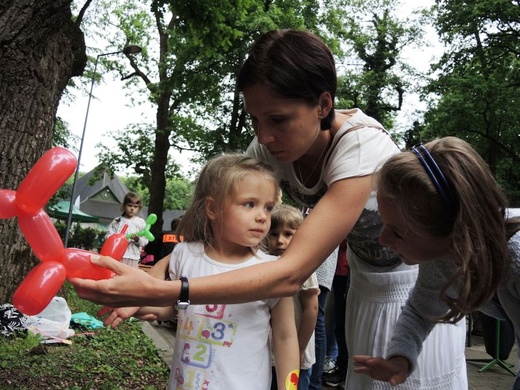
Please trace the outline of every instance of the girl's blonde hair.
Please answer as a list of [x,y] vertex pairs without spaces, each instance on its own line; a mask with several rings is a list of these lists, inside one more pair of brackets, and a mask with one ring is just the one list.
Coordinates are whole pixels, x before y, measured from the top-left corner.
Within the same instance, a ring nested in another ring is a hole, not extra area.
[[179,224],[177,232],[184,236],[184,241],[203,241],[206,245],[213,246],[215,243],[210,221],[206,213],[205,206],[206,199],[210,197],[214,200],[215,211],[220,220],[227,200],[236,196],[236,191],[239,184],[244,178],[252,174],[258,174],[265,180],[273,183],[275,190],[275,203],[280,197],[280,188],[272,167],[268,164],[243,154],[235,153],[230,153],[211,158],[200,173],[191,202]]
[[303,221],[303,217],[302,212],[295,207],[285,204],[281,204],[276,206],[271,214],[271,230],[277,229],[278,227],[286,225],[293,230],[297,230]]
[[[425,145],[447,180],[456,199],[456,206],[450,210],[443,202],[435,186],[417,156],[409,151],[400,153],[390,158],[383,166],[377,176],[377,185],[378,195],[389,199],[396,204],[402,219],[407,224],[409,229],[419,229],[436,237],[446,237],[450,238],[456,270],[441,291],[440,297],[450,310],[443,316],[436,319],[440,322],[456,322],[492,298],[503,277],[508,260],[505,221],[506,197],[494,178],[487,164],[467,142],[455,137],[446,137],[431,142]],[[459,293],[457,297],[450,296],[447,292],[450,287]]]

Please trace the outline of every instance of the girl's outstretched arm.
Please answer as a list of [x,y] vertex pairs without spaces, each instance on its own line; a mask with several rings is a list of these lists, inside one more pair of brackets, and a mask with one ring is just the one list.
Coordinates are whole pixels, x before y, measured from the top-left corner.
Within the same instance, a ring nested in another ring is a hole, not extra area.
[[[350,232],[362,212],[372,190],[372,176],[365,176],[340,180],[332,184],[313,210],[299,227],[288,248],[278,261],[258,265],[207,277],[189,279],[189,295],[191,303],[197,304],[220,303],[240,303],[269,298],[294,295],[305,281]],[[78,290],[79,297],[114,307],[123,306],[168,306],[174,304],[178,298],[180,290],[180,281],[164,282],[153,278],[140,271],[103,257],[92,262],[115,271],[116,276],[108,280],[95,281],[75,278],[71,280]]]

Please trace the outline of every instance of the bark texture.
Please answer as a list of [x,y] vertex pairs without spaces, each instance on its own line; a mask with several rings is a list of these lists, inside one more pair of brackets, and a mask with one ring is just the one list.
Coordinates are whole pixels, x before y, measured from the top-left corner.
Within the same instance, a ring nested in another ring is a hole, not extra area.
[[[83,34],[76,23],[72,20],[70,0],[2,0],[0,4],[0,189],[16,190],[33,165],[51,145],[51,141],[58,104],[63,91],[72,76],[81,75],[86,63],[85,47]],[[0,219],[0,303],[9,303],[16,288],[38,261],[33,255],[17,224],[17,218]]]

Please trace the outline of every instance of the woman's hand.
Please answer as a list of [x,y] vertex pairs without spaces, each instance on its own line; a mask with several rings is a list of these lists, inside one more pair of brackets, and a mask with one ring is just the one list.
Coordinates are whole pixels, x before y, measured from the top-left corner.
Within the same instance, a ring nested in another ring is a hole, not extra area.
[[[88,279],[75,278],[71,278],[70,281],[75,287],[80,298],[89,300],[96,303],[112,307],[153,306],[167,306],[172,304],[178,297],[172,292],[172,288],[178,287],[180,292],[180,284],[173,282],[161,281],[149,275],[142,270],[125,265],[109,257],[93,255],[91,258],[91,262],[96,265],[106,268],[116,273],[112,278],[97,281]],[[168,292],[161,290],[161,284],[165,284]],[[165,302],[160,302],[162,297]]]
[[364,356],[363,355],[354,356],[355,367],[354,372],[369,375],[372,379],[389,382],[393,386],[400,384],[406,381],[409,374],[409,370],[410,366],[409,362],[406,358],[399,356],[395,356],[387,360],[381,357]]

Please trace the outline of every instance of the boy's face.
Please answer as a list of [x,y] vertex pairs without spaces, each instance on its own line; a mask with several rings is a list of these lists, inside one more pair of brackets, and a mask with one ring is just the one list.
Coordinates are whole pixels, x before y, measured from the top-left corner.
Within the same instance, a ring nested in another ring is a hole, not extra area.
[[282,255],[284,253],[296,231],[296,230],[291,228],[286,224],[282,225],[284,226],[279,226],[275,229],[271,229],[268,235],[269,246],[269,250],[270,254],[278,256]]
[[379,238],[379,242],[397,254],[405,264],[411,265],[424,263],[432,261],[447,255],[450,253],[450,240],[447,238],[434,237],[425,232],[410,229],[403,219],[395,203],[387,198],[377,195],[379,213],[383,223],[383,228]]

